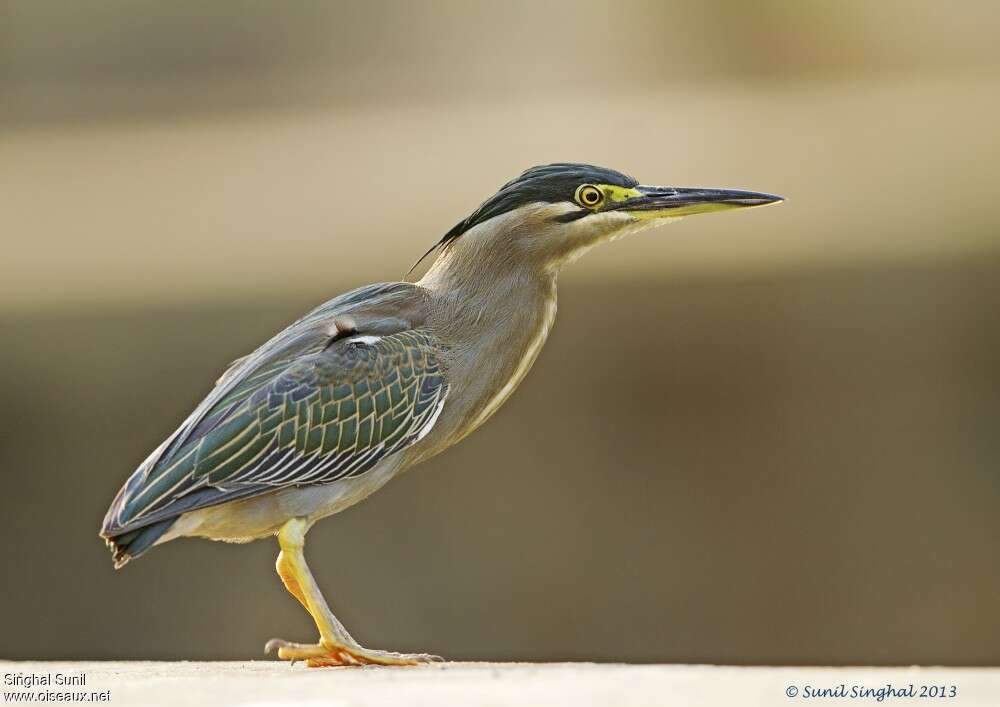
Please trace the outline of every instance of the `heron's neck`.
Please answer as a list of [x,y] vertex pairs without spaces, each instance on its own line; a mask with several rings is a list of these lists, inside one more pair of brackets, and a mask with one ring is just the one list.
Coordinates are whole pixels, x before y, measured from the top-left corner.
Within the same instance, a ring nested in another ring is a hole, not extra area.
[[472,332],[499,326],[514,327],[518,329],[533,328],[533,324],[545,308],[554,304],[556,293],[556,275],[554,271],[534,267],[517,248],[481,248],[473,239],[455,243],[443,252],[418,284],[430,291],[447,314],[442,323],[462,327],[464,331]]

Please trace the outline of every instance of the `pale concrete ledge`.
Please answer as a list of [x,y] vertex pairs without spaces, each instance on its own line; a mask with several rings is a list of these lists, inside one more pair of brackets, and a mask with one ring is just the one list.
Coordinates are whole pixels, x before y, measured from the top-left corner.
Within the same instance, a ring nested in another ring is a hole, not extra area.
[[[1000,705],[1000,669],[892,668],[753,668],[671,665],[455,663],[414,668],[313,669],[273,662],[0,662],[0,704],[12,702],[9,692],[80,691],[109,694],[109,705],[292,705],[296,707],[389,705],[426,706],[586,705],[651,707],[657,705],[699,705],[899,704]],[[904,692],[913,687],[917,697],[889,696],[878,702],[875,692],[866,697],[850,697],[851,689],[885,689],[887,685]],[[57,676],[86,676],[85,686],[56,684]],[[25,687],[26,676],[50,676],[51,684]],[[823,688],[843,690],[848,696],[814,696],[811,691]],[[923,686],[945,690],[946,697],[918,696]],[[955,697],[947,697],[954,685]]]

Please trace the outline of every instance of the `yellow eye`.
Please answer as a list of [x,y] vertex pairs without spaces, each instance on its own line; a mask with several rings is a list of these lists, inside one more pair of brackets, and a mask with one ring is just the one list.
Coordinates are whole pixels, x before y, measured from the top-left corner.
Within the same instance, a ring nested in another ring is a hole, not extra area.
[[578,203],[582,206],[593,209],[599,206],[604,201],[604,195],[602,191],[593,185],[582,185],[577,189],[575,197]]

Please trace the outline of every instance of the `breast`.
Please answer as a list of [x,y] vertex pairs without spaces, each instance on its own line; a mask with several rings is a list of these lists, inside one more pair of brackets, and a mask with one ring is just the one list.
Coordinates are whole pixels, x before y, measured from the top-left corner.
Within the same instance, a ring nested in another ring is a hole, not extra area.
[[523,380],[538,356],[554,323],[557,305],[555,272],[538,272],[524,263],[503,261],[484,268],[461,270],[460,266],[427,277],[420,281],[430,294],[428,326],[434,330],[443,346],[443,366],[450,391],[437,424],[420,446],[414,445],[415,462],[424,461],[457,442],[486,422],[503,404]]
[[498,410],[523,380],[540,353],[555,319],[557,308],[556,298],[554,293],[545,301],[535,326],[531,328],[523,342],[520,354],[515,357],[511,372],[500,379],[499,389],[485,400],[478,412],[474,414],[467,434],[482,424]]

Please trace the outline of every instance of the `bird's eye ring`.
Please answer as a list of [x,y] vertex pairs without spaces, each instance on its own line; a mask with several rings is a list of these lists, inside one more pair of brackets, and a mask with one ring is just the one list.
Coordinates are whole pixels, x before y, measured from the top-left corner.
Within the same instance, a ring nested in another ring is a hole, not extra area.
[[593,209],[599,206],[604,201],[604,195],[602,191],[593,185],[584,184],[577,189],[575,197],[577,202],[582,206]]

